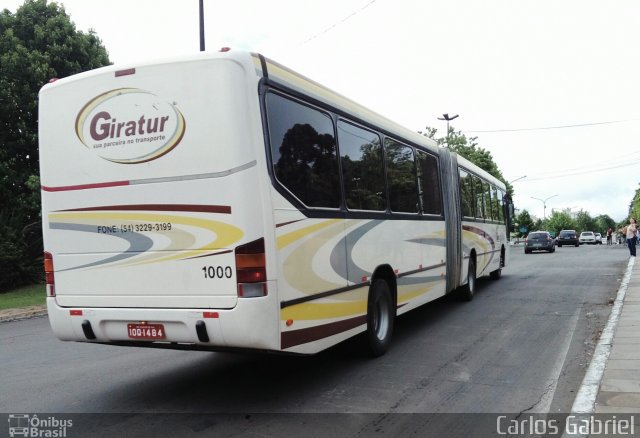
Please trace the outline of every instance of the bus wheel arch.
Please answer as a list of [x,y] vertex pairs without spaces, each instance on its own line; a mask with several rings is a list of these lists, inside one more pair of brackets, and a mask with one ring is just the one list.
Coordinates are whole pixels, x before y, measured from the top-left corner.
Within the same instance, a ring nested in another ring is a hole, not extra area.
[[505,248],[503,245],[501,248],[500,257],[499,268],[491,272],[490,273],[490,278],[494,280],[497,280],[501,278],[502,273],[502,269],[505,265]]
[[468,264],[467,276],[467,280],[466,284],[461,287],[460,292],[460,296],[463,301],[471,301],[476,292],[477,284],[477,265],[476,254],[475,250],[472,250],[469,257]]
[[387,265],[377,268],[372,277],[367,300],[367,313],[366,317],[367,323],[366,335],[368,351],[372,356],[377,357],[383,355],[389,348],[391,341],[396,313],[397,299],[397,287],[394,273],[390,266]]

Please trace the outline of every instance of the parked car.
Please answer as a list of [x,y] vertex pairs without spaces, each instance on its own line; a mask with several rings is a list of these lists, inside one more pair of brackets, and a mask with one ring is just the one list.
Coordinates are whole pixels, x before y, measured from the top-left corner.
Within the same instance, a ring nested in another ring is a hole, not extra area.
[[595,234],[591,231],[585,231],[580,234],[579,240],[579,244],[596,244],[596,238]]
[[577,234],[575,230],[561,230],[557,238],[557,247],[561,247],[564,245],[572,245],[578,247],[579,245],[579,239]]
[[525,241],[525,245],[524,250],[525,254],[529,254],[533,251],[547,251],[551,253],[555,252],[555,240],[551,236],[549,232],[545,231],[537,231],[529,233]]
[[602,237],[601,233],[595,233],[595,238],[596,242],[594,243],[598,244],[602,244]]

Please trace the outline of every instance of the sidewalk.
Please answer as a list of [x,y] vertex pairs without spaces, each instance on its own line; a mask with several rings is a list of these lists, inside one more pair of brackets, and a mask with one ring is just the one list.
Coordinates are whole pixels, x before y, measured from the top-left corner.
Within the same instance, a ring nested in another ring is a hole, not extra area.
[[47,314],[46,304],[41,306],[31,306],[23,308],[13,309],[4,309],[0,310],[0,322],[5,322],[29,318],[48,315]]
[[595,402],[595,413],[640,413],[640,262],[634,262],[619,318],[613,334],[610,352]]

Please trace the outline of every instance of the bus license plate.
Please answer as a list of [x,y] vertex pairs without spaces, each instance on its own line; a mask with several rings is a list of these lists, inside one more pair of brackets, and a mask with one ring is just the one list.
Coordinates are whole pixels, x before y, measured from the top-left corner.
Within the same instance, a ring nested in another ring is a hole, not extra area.
[[164,327],[162,324],[132,324],[131,322],[128,326],[128,334],[129,338],[134,339],[157,340],[166,338]]

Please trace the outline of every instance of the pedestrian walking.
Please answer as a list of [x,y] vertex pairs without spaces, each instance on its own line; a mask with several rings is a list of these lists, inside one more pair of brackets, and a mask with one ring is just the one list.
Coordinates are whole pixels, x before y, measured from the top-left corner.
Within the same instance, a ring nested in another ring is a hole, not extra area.
[[630,218],[629,224],[624,228],[625,233],[628,247],[630,252],[630,256],[635,257],[636,255],[636,237],[638,229],[637,228],[637,224],[635,218]]
[[613,231],[611,227],[609,227],[606,234],[607,238],[607,245],[612,245],[613,243],[612,244]]

